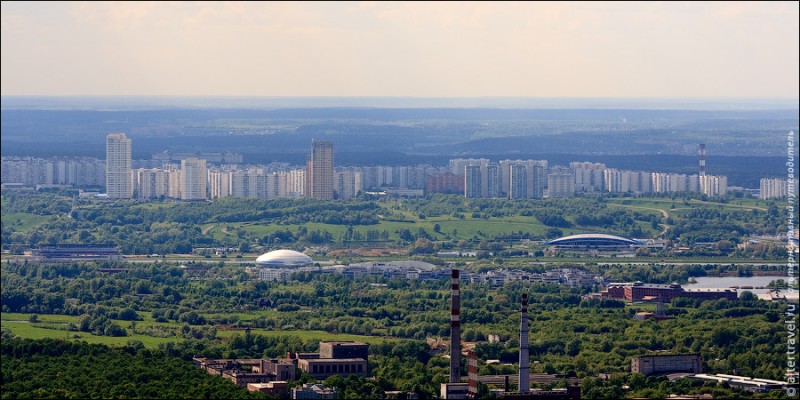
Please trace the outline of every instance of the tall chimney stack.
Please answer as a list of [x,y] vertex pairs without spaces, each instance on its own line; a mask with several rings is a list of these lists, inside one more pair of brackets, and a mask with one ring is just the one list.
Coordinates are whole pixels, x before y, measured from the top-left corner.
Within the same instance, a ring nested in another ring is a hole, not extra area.
[[521,318],[520,323],[520,341],[519,364],[519,392],[525,393],[530,391],[530,377],[529,356],[528,319],[527,314],[528,302],[528,298],[527,294],[522,294]]
[[705,144],[700,144],[699,153],[699,175],[701,176],[705,176],[706,174],[706,170],[705,166],[706,162],[705,158],[706,156]]
[[477,353],[471,349],[468,353],[468,363],[467,367],[468,373],[468,390],[467,397],[471,399],[476,399],[478,396],[478,372]]
[[461,332],[460,334],[460,300],[459,277],[459,269],[451,269],[451,316],[450,321],[451,330],[450,341],[450,383],[460,383]]

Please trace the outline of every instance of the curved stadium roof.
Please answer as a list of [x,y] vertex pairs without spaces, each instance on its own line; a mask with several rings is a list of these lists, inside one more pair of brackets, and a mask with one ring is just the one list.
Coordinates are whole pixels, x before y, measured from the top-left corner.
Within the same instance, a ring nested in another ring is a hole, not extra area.
[[604,247],[615,246],[628,246],[641,244],[638,241],[614,235],[604,234],[578,234],[576,235],[571,235],[552,240],[546,243],[548,245],[577,247],[585,247],[600,246]]
[[262,267],[300,267],[307,266],[313,263],[313,260],[308,256],[302,253],[296,251],[285,249],[281,249],[262,254],[256,260],[256,265]]

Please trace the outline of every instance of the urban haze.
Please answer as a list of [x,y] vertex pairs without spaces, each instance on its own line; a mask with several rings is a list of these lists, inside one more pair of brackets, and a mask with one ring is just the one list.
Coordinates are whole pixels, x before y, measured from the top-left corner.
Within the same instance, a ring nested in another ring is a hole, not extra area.
[[255,2],[157,3],[3,2],[0,120],[2,168],[1,385],[2,398],[497,399],[696,399],[797,398],[798,116],[798,8],[796,2],[587,3],[523,2]]

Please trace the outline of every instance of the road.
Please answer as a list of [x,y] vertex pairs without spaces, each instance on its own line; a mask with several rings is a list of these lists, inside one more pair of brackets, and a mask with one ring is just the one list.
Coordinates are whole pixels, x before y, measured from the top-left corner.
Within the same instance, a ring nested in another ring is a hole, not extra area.
[[608,205],[613,205],[622,207],[642,209],[651,210],[660,212],[663,218],[663,222],[662,224],[664,227],[662,231],[658,236],[663,237],[670,228],[670,227],[667,223],[667,221],[670,217],[667,211],[662,209],[646,207],[626,205],[622,204],[611,203]]

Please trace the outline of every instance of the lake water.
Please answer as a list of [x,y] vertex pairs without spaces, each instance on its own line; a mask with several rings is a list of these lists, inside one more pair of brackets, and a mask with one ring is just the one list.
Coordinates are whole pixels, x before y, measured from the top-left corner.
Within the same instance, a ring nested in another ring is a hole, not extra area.
[[[751,277],[695,277],[696,283],[688,283],[681,286],[687,289],[718,288],[729,288],[733,286],[739,286],[766,287],[771,281],[781,279],[788,280],[788,277],[776,276],[755,276]],[[769,289],[738,289],[737,291],[740,295],[744,291],[749,291],[755,294],[765,294],[769,292]]]

